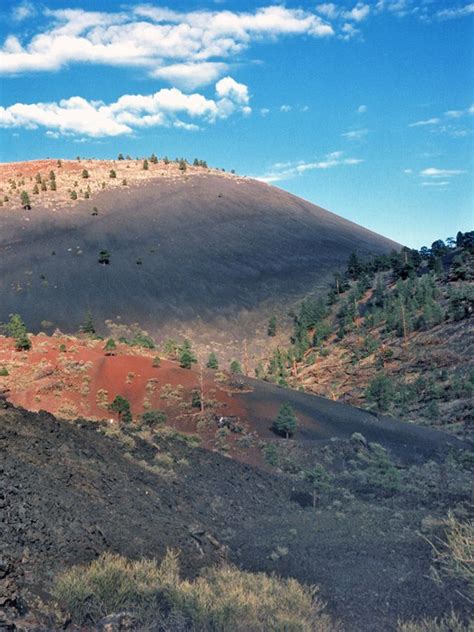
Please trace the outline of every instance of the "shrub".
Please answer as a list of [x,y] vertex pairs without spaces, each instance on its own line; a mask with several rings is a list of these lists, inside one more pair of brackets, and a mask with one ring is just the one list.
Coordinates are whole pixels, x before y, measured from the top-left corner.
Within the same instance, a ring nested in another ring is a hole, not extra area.
[[446,522],[446,540],[440,546],[432,544],[435,552],[436,558],[446,573],[465,582],[471,597],[474,596],[474,523],[472,520],[463,523],[456,519],[452,513],[449,513]]
[[148,170],[149,168],[148,160],[146,158],[143,162],[143,170]]
[[83,169],[82,174],[82,178],[84,179],[88,179],[89,177],[89,173],[87,169]]
[[161,364],[161,360],[159,356],[155,356],[153,359],[152,363],[152,367],[155,368],[159,368]]
[[389,408],[395,396],[395,391],[393,383],[390,380],[385,374],[381,373],[371,380],[365,391],[365,395],[368,401],[375,404],[379,411],[387,411]]
[[15,340],[15,346],[16,350],[20,351],[29,350],[31,347],[31,342],[28,337],[26,327],[22,320],[21,316],[18,314],[13,314],[10,318],[10,320],[7,326],[7,334]]
[[9,376],[9,372],[7,368],[4,366],[3,365],[0,369],[0,377],[5,377]]
[[71,200],[77,200],[77,192],[74,190],[72,190],[70,196]]
[[277,321],[276,316],[272,316],[269,321],[267,329],[267,335],[273,338],[276,334],[277,325]]
[[233,374],[241,375],[243,373],[242,368],[240,364],[237,360],[232,360],[230,364],[230,372]]
[[23,206],[28,206],[31,204],[29,196],[27,192],[26,191],[22,191],[21,196],[21,202]]
[[116,176],[116,171],[112,169],[111,169],[109,173],[109,177],[110,179],[114,179],[118,176]]
[[154,560],[131,561],[118,555],[106,553],[86,566],[73,567],[61,575],[55,583],[54,595],[69,611],[74,622],[81,624],[99,619],[109,614],[131,610],[141,623],[181,621],[184,628],[196,632],[249,632],[314,632],[334,632],[338,629],[322,611],[323,605],[316,597],[316,588],[304,586],[294,579],[283,579],[263,573],[249,573],[228,565],[207,569],[193,581],[181,580],[177,554],[169,551],[160,565]]
[[157,409],[153,409],[142,413],[141,420],[144,425],[151,427],[160,426],[166,423],[167,418],[166,413]]

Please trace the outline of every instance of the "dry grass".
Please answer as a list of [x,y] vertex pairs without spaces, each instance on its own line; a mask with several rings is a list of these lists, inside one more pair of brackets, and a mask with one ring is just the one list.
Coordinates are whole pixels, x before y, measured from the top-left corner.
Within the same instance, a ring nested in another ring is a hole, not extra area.
[[195,632],[334,632],[340,628],[323,612],[324,605],[316,598],[316,588],[303,586],[294,579],[283,579],[261,573],[248,573],[228,565],[208,569],[194,581],[181,580],[177,553],[168,551],[160,565],[154,560],[131,561],[118,555],[104,554],[87,566],[73,567],[59,577],[55,586],[55,597],[67,607],[74,621],[78,623],[95,622],[108,614],[132,610],[142,624],[163,621],[163,629],[167,629],[166,621],[182,621],[186,629]]
[[458,616],[453,613],[449,616],[439,620],[427,619],[417,622],[400,623],[398,628],[398,632],[473,632],[474,628],[474,624],[472,623],[464,624]]

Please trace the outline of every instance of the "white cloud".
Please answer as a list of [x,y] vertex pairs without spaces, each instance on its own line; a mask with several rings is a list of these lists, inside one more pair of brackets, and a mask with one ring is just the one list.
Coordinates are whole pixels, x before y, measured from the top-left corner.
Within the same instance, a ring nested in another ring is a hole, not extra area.
[[269,183],[291,179],[295,177],[303,175],[306,171],[321,170],[325,170],[339,166],[348,166],[360,164],[364,161],[358,158],[346,157],[342,151],[335,151],[326,155],[323,160],[311,162],[307,161],[287,162],[273,164],[269,170],[265,173],[256,177],[256,179]]
[[409,127],[425,127],[431,132],[447,134],[455,138],[461,138],[469,135],[472,131],[472,130],[458,125],[462,120],[464,118],[474,114],[474,105],[473,105],[464,109],[454,109],[446,111],[441,115],[429,119],[417,121],[409,124]]
[[292,106],[291,106],[287,104],[284,104],[280,106],[280,111],[284,113],[288,113],[289,112],[292,110]]
[[261,115],[261,116],[266,117],[269,113],[270,112],[269,108],[261,108],[259,111]]
[[36,10],[34,5],[31,2],[25,1],[22,2],[12,9],[11,13],[12,19],[16,22],[20,22],[33,17],[36,15]]
[[361,104],[357,109],[357,113],[362,114],[367,112],[367,105]]
[[159,126],[172,126],[193,131],[200,128],[195,122],[180,120],[183,116],[209,123],[225,118],[238,111],[245,115],[250,113],[248,90],[246,86],[237,82],[230,77],[225,77],[216,84],[216,99],[210,99],[198,93],[186,94],[175,88],[163,89],[151,95],[123,95],[115,103],[107,104],[100,101],[90,101],[78,96],[51,103],[37,103],[31,104],[17,103],[8,107],[0,107],[0,127],[46,128],[48,136],[67,135],[79,135],[88,137],[116,136],[130,133],[135,129]]
[[421,186],[443,187],[443,188],[449,185],[449,181],[423,181],[422,183],[421,181]]
[[404,168],[403,173],[404,173],[408,175],[413,173],[413,170],[409,168],[405,169]]
[[350,11],[346,11],[342,13],[344,19],[348,20],[352,20],[358,22],[365,20],[368,16],[370,12],[370,6],[359,1]]
[[44,12],[49,21],[48,27],[24,43],[10,34],[0,51],[0,72],[4,74],[39,71],[54,71],[74,63],[88,63],[142,68],[150,75],[174,82],[188,89],[214,81],[229,69],[225,60],[246,50],[253,42],[270,41],[282,36],[309,36],[318,38],[335,35],[332,26],[314,13],[298,9],[288,9],[282,6],[270,6],[257,9],[253,12],[206,11],[177,12],[169,9],[138,5],[132,11],[111,13],[86,11],[75,9],[48,10]]
[[198,63],[185,63],[173,64],[159,68],[152,72],[153,77],[165,79],[176,86],[188,90],[192,90],[198,87],[212,83],[228,69],[228,64],[220,62],[200,62]]
[[448,178],[465,173],[465,170],[441,169],[434,167],[430,167],[420,171],[420,176],[434,178]]
[[355,141],[360,140],[365,137],[368,133],[368,129],[356,129],[358,130],[353,130],[340,134],[344,137],[351,141]]
[[474,14],[474,3],[468,3],[466,5],[448,9],[444,9],[439,11],[435,14],[437,18],[442,19],[451,19],[463,17],[469,15]]
[[425,126],[436,125],[440,123],[440,119],[438,118],[429,118],[431,119],[417,121],[413,123],[409,124],[409,127],[414,127]]

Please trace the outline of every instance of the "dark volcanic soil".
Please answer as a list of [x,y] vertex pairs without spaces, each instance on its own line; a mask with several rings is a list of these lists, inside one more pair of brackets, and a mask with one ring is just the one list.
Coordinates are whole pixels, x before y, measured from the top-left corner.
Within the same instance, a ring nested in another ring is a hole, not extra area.
[[[191,332],[193,340],[201,340],[228,355],[241,351],[241,340],[247,336],[251,355],[254,351],[251,341],[256,337],[266,337],[266,323],[273,310],[285,315],[293,302],[314,289],[323,287],[334,271],[345,265],[350,253],[355,250],[364,255],[388,252],[395,243],[277,188],[253,180],[208,174],[152,179],[134,187],[118,188],[95,194],[93,200],[83,200],[61,209],[44,208],[36,197],[32,210],[4,209],[0,212],[0,322],[6,320],[11,313],[20,312],[31,331],[58,327],[67,332],[76,331],[89,308],[102,332],[106,318],[124,324],[138,323],[153,334],[161,335]],[[98,256],[102,248],[110,252],[110,265],[99,265]],[[98,215],[91,216],[93,206],[98,207]]]
[[0,448],[4,457],[0,472],[0,514],[1,528],[0,557],[11,565],[0,585],[0,595],[16,586],[33,594],[46,594],[55,573],[69,565],[91,560],[106,550],[134,557],[144,556],[161,558],[167,546],[180,549],[183,570],[190,575],[226,556],[245,569],[271,571],[319,585],[332,613],[344,622],[347,631],[394,631],[397,620],[440,615],[449,611],[452,605],[459,606],[460,597],[448,587],[438,587],[429,576],[432,549],[416,532],[428,508],[383,498],[373,502],[348,498],[336,507],[323,505],[316,511],[293,501],[301,483],[233,461],[216,453],[190,446],[186,442],[157,437],[153,446],[137,438],[121,443],[98,431],[98,425],[90,422],[59,422],[47,413],[31,413],[11,408],[0,412]]

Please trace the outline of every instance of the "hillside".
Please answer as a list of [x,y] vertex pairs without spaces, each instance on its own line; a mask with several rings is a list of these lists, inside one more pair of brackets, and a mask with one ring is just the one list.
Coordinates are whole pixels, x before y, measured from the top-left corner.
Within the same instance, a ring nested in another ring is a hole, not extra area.
[[[125,327],[134,323],[158,338],[188,335],[206,350],[212,348],[229,358],[242,352],[242,340],[247,339],[250,358],[260,355],[266,339],[266,320],[272,311],[282,315],[309,289],[323,288],[333,271],[342,267],[353,249],[363,256],[389,252],[397,244],[274,187],[203,166],[186,166],[186,171],[180,170],[179,163],[150,162],[146,171],[141,160],[80,161],[43,161],[0,165],[0,188],[4,200],[0,212],[0,321],[6,321],[10,313],[20,313],[30,330],[52,332],[56,327],[67,332],[77,331],[89,310],[99,331],[106,334],[108,322]],[[21,192],[27,192],[32,209],[22,208]],[[99,264],[101,250],[105,255]]]
[[329,291],[327,301],[307,299],[294,316],[294,331],[291,344],[275,348],[269,361],[256,370],[260,377],[340,401],[422,424],[439,426],[462,435],[472,435],[472,396],[474,392],[474,355],[473,351],[474,277],[473,233],[458,233],[457,242],[447,246],[440,240],[420,251],[405,249],[400,253],[364,261],[352,255],[344,275],[336,276]]
[[[55,579],[65,569],[97,559],[106,550],[130,558],[163,558],[167,547],[179,551],[183,575],[193,577],[205,567],[227,560],[248,571],[262,571],[295,578],[306,584],[319,584],[319,596],[328,602],[327,612],[349,632],[398,630],[397,622],[441,616],[453,609],[462,615],[468,612],[463,583],[444,576],[442,586],[430,577],[433,549],[419,534],[420,528],[428,537],[442,536],[447,509],[454,510],[458,518],[465,518],[470,496],[469,456],[454,439],[448,456],[443,436],[425,429],[410,435],[398,457],[358,437],[312,442],[308,421],[302,419],[302,430],[291,441],[275,438],[260,445],[268,464],[256,467],[229,457],[223,446],[210,450],[200,445],[198,437],[176,431],[167,424],[148,425],[139,421],[119,427],[105,422],[57,420],[46,412],[32,413],[9,406],[0,411],[0,444],[6,447],[0,484],[2,532],[0,547],[0,625],[12,630],[61,630],[68,620],[67,607],[51,598]],[[313,420],[317,437],[319,398],[297,393],[301,411],[314,401]],[[103,630],[89,619],[87,627],[66,624],[70,630]],[[310,479],[311,465],[317,464],[326,479]],[[264,390],[267,407],[273,394],[283,391],[270,385]],[[340,405],[329,402],[335,413],[332,434],[337,430]],[[367,436],[371,436],[370,415],[364,414]],[[422,448],[412,466],[413,443]],[[297,630],[314,630],[298,622]],[[152,630],[182,630],[158,626]]]

